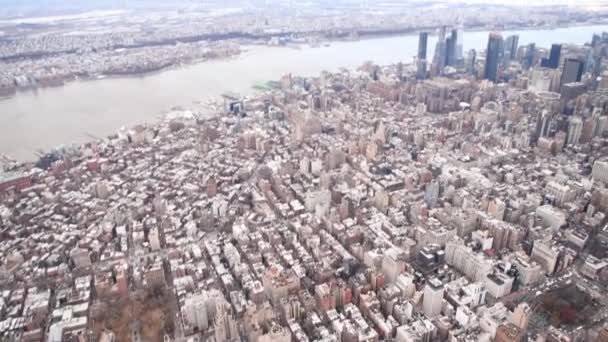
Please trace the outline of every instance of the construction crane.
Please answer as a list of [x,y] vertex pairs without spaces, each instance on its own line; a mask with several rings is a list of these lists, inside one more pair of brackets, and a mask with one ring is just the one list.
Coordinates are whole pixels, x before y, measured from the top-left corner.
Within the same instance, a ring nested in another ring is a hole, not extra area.
[[87,132],[85,132],[85,136],[86,136],[91,139],[94,140],[102,140],[97,136]]

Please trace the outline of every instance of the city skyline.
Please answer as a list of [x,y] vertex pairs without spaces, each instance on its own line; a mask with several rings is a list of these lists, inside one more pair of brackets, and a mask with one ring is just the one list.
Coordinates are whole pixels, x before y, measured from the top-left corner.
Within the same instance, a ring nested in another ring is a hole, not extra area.
[[543,342],[607,341],[608,332],[608,113],[608,7],[547,5],[542,2],[512,3],[337,1],[244,1],[204,3],[204,7],[140,1],[130,3],[139,9],[87,12],[91,7],[116,6],[106,1],[43,10],[41,2],[19,3],[14,8],[25,15],[0,21],[0,340],[8,342]]

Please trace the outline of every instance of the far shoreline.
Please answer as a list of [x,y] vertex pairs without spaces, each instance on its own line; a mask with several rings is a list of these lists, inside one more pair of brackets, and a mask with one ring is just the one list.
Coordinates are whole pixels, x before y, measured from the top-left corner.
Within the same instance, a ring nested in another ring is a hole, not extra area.
[[[140,71],[119,73],[99,74],[87,76],[74,76],[63,79],[58,83],[47,84],[20,88],[18,87],[5,94],[0,93],[0,102],[10,99],[23,93],[34,92],[45,89],[62,87],[76,81],[89,82],[107,79],[116,79],[143,78],[183,67],[205,63],[229,60],[234,58],[238,58],[248,51],[247,47],[292,48],[313,48],[310,42],[302,42],[292,43],[285,45],[272,45],[261,42],[238,42],[241,48],[240,53],[223,57],[206,59],[202,58],[179,62],[160,67],[155,69]],[[395,33],[381,33],[365,32],[357,37],[353,38],[344,37],[319,39],[316,43],[323,45],[324,44],[357,42],[396,37],[402,37],[413,36],[420,32],[429,32],[432,36],[436,35],[437,26],[433,28],[405,29],[394,29]],[[590,22],[574,22],[562,25],[528,26],[515,26],[507,27],[496,31],[500,32],[553,30],[608,25],[608,18]],[[486,27],[463,28],[464,32],[479,32],[492,31],[492,28]]]
[[[4,153],[12,159],[21,164],[31,163],[37,161],[35,151],[51,151],[63,146],[76,145],[83,145],[106,137],[115,133],[119,127],[131,127],[138,124],[154,124],[165,115],[164,111],[169,108],[180,107],[186,110],[191,109],[190,104],[182,103],[174,103],[169,107],[160,107],[147,110],[150,116],[146,118],[130,122],[119,121],[115,129],[98,132],[93,128],[84,128],[77,138],[66,138],[66,140],[53,143],[47,142],[40,142],[30,149],[27,144],[15,144],[15,148],[22,151],[14,153],[8,147],[13,145],[10,141]],[[247,58],[247,54],[258,48],[263,49],[269,48],[282,49],[292,49],[293,45],[284,46],[261,44],[249,44],[240,47],[240,53],[229,57],[209,59],[205,61],[212,63],[221,63],[225,60]],[[143,74],[123,75],[113,75],[104,77],[110,79],[145,79],[149,76],[159,74],[173,70],[181,70],[192,66],[205,64],[193,62],[194,63],[179,63],[160,70]],[[608,25],[604,23],[596,23],[592,24],[581,25],[575,27],[591,27],[587,32],[600,33],[604,30],[608,30]],[[65,86],[78,87],[78,82],[90,82],[98,80],[97,78],[81,78],[73,82],[66,83]],[[375,37],[373,38],[363,38],[356,40],[331,41],[337,43],[353,43],[370,41],[384,37]],[[548,32],[560,29],[568,29],[576,26],[572,25],[567,27],[554,27],[550,28],[536,27],[535,31],[544,30]],[[409,34],[393,35],[383,38],[400,37],[413,37],[416,33]],[[197,100],[216,100],[218,96],[206,96],[202,98],[198,96]],[[256,89],[252,84],[242,83],[248,85],[251,92],[255,93]],[[39,92],[42,87],[21,92]],[[474,31],[466,32],[488,32],[484,27]],[[91,138],[86,132],[93,132],[97,137]],[[301,43],[297,45],[304,47],[307,43]],[[297,73],[303,76],[315,76],[306,74]],[[328,41],[319,41],[323,45]],[[314,49],[312,46],[304,49]],[[502,31],[507,33],[512,31]],[[84,134],[88,137],[83,138]],[[20,141],[16,138],[15,142]],[[579,36],[578,40],[582,40]],[[227,91],[235,89],[227,89]]]

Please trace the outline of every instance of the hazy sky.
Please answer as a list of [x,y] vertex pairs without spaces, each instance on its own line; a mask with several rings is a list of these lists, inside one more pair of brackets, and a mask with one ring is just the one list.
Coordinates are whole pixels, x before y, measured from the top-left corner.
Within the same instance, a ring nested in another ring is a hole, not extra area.
[[[86,4],[94,3],[102,5],[105,4],[130,3],[147,3],[145,2],[155,3],[162,2],[168,5],[172,3],[203,3],[208,2],[203,0],[168,0],[164,1],[152,0],[0,0],[0,5],[21,5],[25,4],[32,5],[40,5],[63,4],[75,6]],[[440,1],[458,3],[471,3],[508,4],[529,5],[548,5],[565,4],[574,6],[583,4],[594,5],[604,5],[608,4],[608,0],[511,0],[507,1],[503,0],[432,0],[428,2],[435,2]],[[365,0],[369,3],[380,2],[406,2],[410,1],[421,2],[421,0]],[[289,2],[294,0],[271,0],[267,2]],[[243,0],[235,1],[225,0],[226,5],[236,2],[243,2]],[[361,0],[346,0],[346,2],[361,2]],[[325,2],[322,0],[306,0],[312,2]],[[254,0],[251,2],[264,2],[264,0]]]
[[516,5],[531,5],[544,6],[559,5],[582,6],[580,5],[595,6],[604,5],[608,4],[608,0],[511,0],[507,2],[503,0],[447,0],[445,1],[455,2],[478,3],[503,4]]
[[[395,3],[406,4],[411,1],[419,4],[426,0],[0,0],[0,16],[14,14],[21,14],[46,11],[57,12],[64,10],[76,11],[81,10],[131,8],[144,8],[149,6],[169,8],[173,6],[178,7],[186,5],[213,3],[220,6],[258,5],[266,4],[271,6],[275,4],[288,4],[300,1],[304,3],[330,4],[341,3],[360,3],[364,2],[370,5],[381,3]],[[453,3],[510,5],[527,6],[547,6],[566,5],[574,7],[592,9],[598,6],[608,6],[608,0],[433,0],[428,3],[446,2]]]

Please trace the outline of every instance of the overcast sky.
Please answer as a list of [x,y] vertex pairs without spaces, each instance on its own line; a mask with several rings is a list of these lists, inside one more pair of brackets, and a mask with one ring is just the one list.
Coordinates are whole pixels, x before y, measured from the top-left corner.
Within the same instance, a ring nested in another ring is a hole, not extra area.
[[[101,0],[0,0],[0,15],[9,13],[13,10],[18,10],[24,12],[47,10],[59,11],[68,9],[71,10],[82,10],[119,8],[140,8],[150,5],[158,6],[160,4],[166,7],[185,5],[213,3],[228,6],[248,4],[273,4],[282,3],[287,4],[302,1],[301,3],[318,3],[335,4],[335,1],[342,3],[348,2],[355,3],[359,3],[364,2],[370,5],[381,3],[397,3],[406,4],[409,2],[414,2],[419,4],[425,0],[222,0]],[[608,0],[432,0],[433,3],[442,2],[477,4],[516,5],[521,6],[547,6],[566,5],[574,7],[592,9],[599,6],[608,6]]]
[[582,5],[591,6],[608,5],[608,0],[511,0],[507,1],[501,0],[443,0],[453,2],[480,3],[500,4],[511,5],[529,5],[542,6],[561,5],[580,6]]

